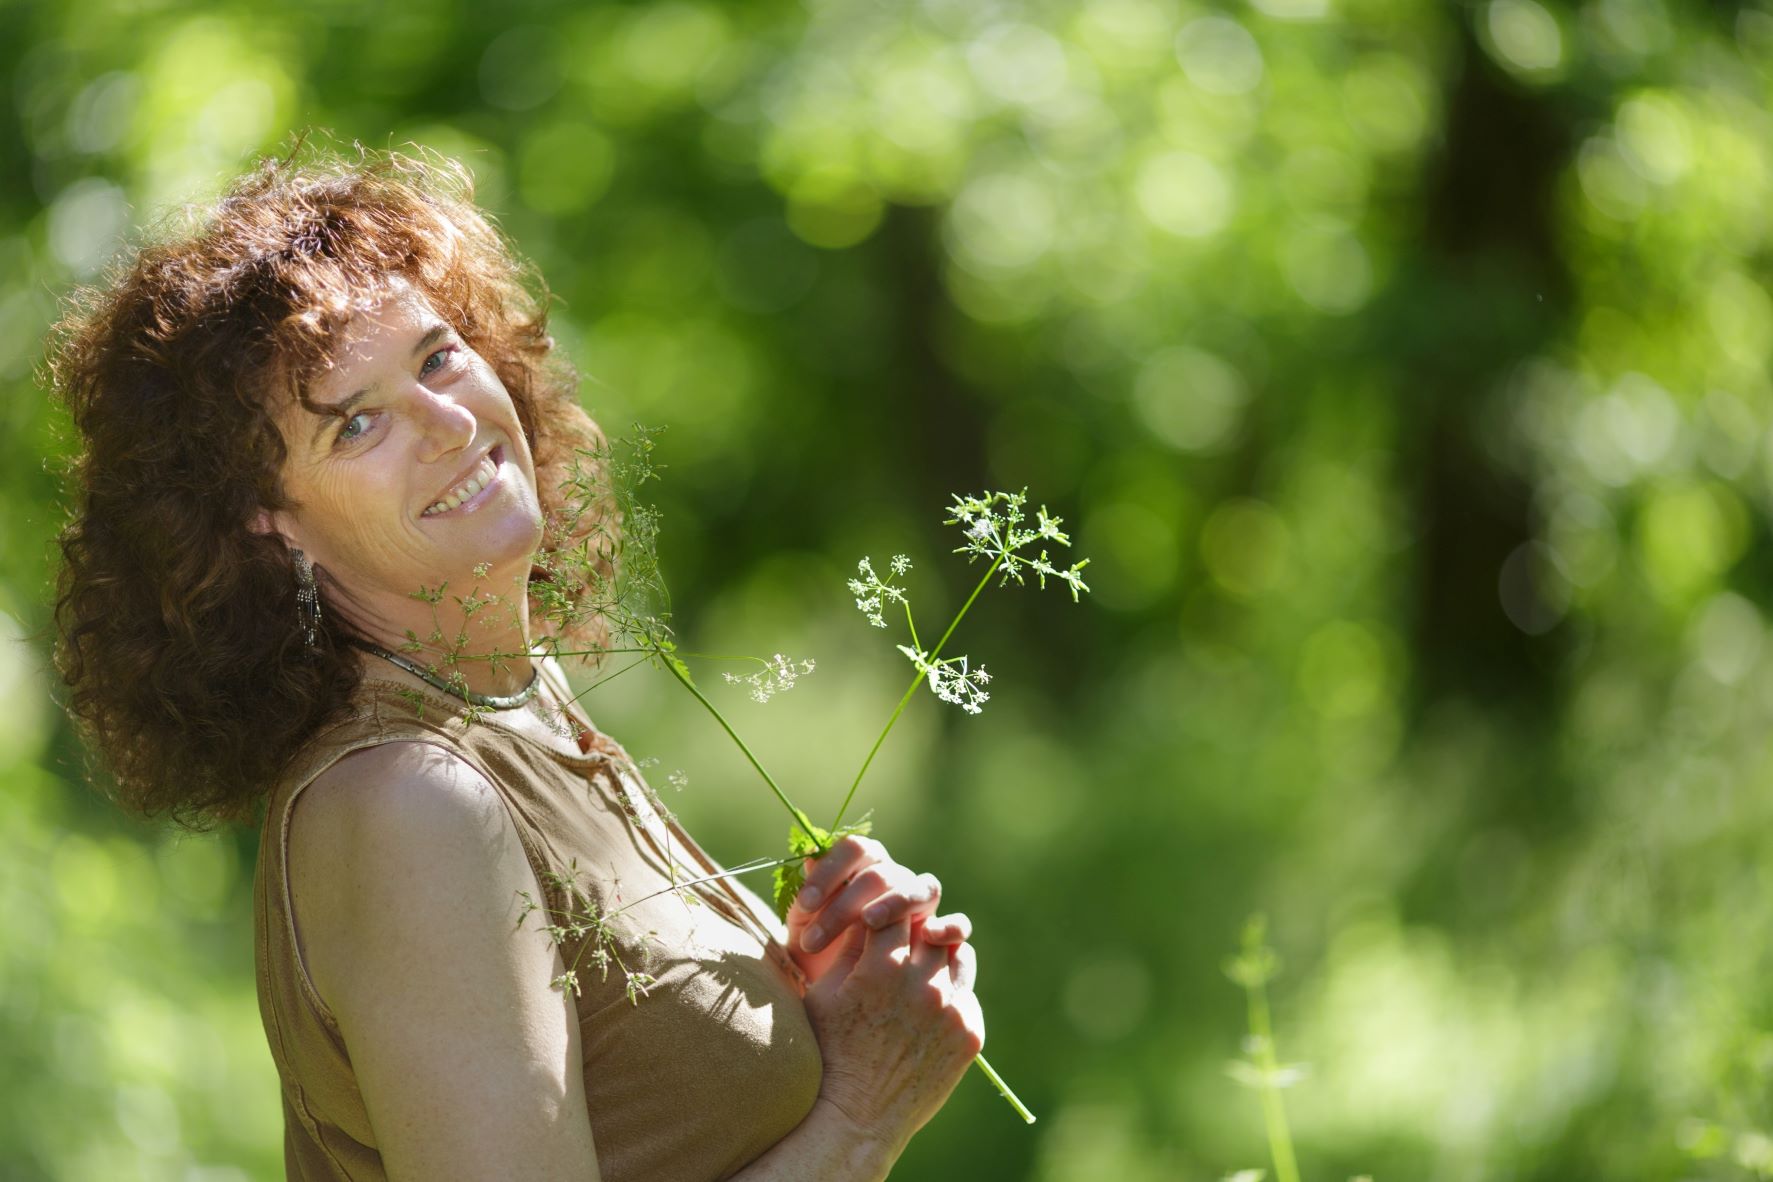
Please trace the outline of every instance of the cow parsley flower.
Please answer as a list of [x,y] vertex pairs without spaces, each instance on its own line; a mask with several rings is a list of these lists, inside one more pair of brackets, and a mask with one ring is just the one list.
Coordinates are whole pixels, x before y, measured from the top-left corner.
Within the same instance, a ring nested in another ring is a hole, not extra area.
[[727,683],[746,685],[753,700],[765,704],[775,695],[792,689],[800,677],[814,672],[815,662],[811,659],[793,660],[778,652],[770,660],[761,662],[764,668],[748,676],[741,676],[730,672],[723,674]]
[[883,581],[876,573],[869,558],[864,557],[858,561],[858,577],[848,580],[848,587],[856,599],[856,605],[873,626],[885,628],[884,608],[887,603],[906,604],[906,597],[902,589],[894,584],[894,580],[908,572],[913,564],[907,556],[900,554],[891,558],[889,575]]
[[1044,505],[1038,508],[1031,528],[1025,511],[1026,492],[989,491],[977,496],[954,495],[947,524],[960,524],[965,541],[954,552],[998,562],[1002,585],[1012,580],[1023,585],[1028,574],[1033,574],[1043,590],[1049,578],[1065,583],[1075,601],[1089,589],[1079,574],[1089,561],[1085,558],[1063,570],[1053,565],[1048,548],[1043,547],[1035,557],[1022,551],[1040,541],[1069,547],[1070,537],[1059,528],[1063,519],[1050,515]]
[[983,687],[992,680],[984,665],[969,669],[969,661],[965,655],[931,661],[929,654],[921,649],[900,645],[899,649],[927,679],[930,687],[940,700],[958,705],[968,713],[978,715],[991,696]]

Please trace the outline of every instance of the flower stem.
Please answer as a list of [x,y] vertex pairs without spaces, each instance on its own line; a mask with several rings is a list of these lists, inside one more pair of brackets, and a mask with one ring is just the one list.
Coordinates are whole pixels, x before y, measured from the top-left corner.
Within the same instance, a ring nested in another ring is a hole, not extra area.
[[1034,1124],[1037,1118],[1020,1100],[1014,1092],[991,1066],[984,1056],[981,1054],[976,1056],[974,1062],[1001,1094],[1011,1105],[1027,1124]]
[[[856,775],[838,811],[837,817],[831,826],[832,832],[838,828],[860,784],[879,749],[926,675],[919,669],[874,743]],[[951,622],[927,659],[931,664],[936,660],[946,643],[999,566],[1003,557],[1001,553],[992,563]]]
[[663,664],[672,674],[706,709],[735,743],[791,815],[796,824],[803,830],[819,852],[823,853],[829,846],[820,838],[816,827],[805,813],[792,802],[748,746],[721,713],[684,672],[679,663],[661,650],[657,650]]
[[779,859],[758,858],[717,873],[680,882],[640,897],[606,914],[605,918],[613,918],[631,908],[661,895],[759,870],[770,869],[801,860],[797,855]]
[[1263,1082],[1260,1091],[1267,1135],[1275,1168],[1276,1182],[1299,1182],[1299,1174],[1280,1090],[1274,1082],[1279,1072],[1265,987],[1258,982],[1247,989],[1250,1026]]

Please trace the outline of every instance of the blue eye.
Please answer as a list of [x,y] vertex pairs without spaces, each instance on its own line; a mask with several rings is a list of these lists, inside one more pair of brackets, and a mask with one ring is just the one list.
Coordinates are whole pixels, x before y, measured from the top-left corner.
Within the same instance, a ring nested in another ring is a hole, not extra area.
[[[359,412],[346,420],[337,437],[338,442],[351,442],[359,438],[368,431],[369,412]],[[359,420],[363,420],[363,425],[360,430],[352,431],[353,424],[357,424]]]
[[445,367],[428,368],[431,360],[440,356],[446,356],[456,351],[456,346],[452,344],[439,349],[428,355],[420,371],[420,376],[430,376]]

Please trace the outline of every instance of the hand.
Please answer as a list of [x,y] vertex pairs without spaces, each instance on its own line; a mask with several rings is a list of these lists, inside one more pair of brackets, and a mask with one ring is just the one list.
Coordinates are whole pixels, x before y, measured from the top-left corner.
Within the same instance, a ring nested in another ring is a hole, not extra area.
[[876,929],[855,924],[837,944],[836,962],[806,992],[806,1008],[824,1059],[819,1101],[842,1116],[861,1138],[881,1144],[892,1161],[909,1139],[938,1110],[984,1045],[984,1020],[974,989],[977,957],[969,944],[940,945],[918,938],[907,915]]
[[910,921],[912,934],[927,943],[945,947],[961,946],[971,936],[971,922],[964,914],[934,915],[941,896],[941,884],[933,874],[917,874],[892,859],[880,841],[852,835],[840,839],[824,855],[806,860],[806,880],[789,911],[787,921],[789,952],[810,983],[820,980],[845,951],[844,939],[860,940],[868,930],[880,930],[904,918]]

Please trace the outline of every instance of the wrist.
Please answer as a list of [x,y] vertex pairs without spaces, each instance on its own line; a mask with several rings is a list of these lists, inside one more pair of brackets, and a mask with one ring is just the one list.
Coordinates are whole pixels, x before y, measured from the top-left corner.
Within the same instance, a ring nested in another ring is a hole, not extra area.
[[821,1093],[806,1120],[824,1133],[823,1139],[837,1151],[841,1172],[833,1176],[847,1179],[885,1179],[904,1148],[904,1140],[896,1141],[852,1115],[840,1104]]
[[822,1182],[884,1182],[904,1145],[896,1144],[853,1119],[837,1105],[822,1096],[791,1133],[733,1177],[730,1182],[803,1182],[814,1178]]

